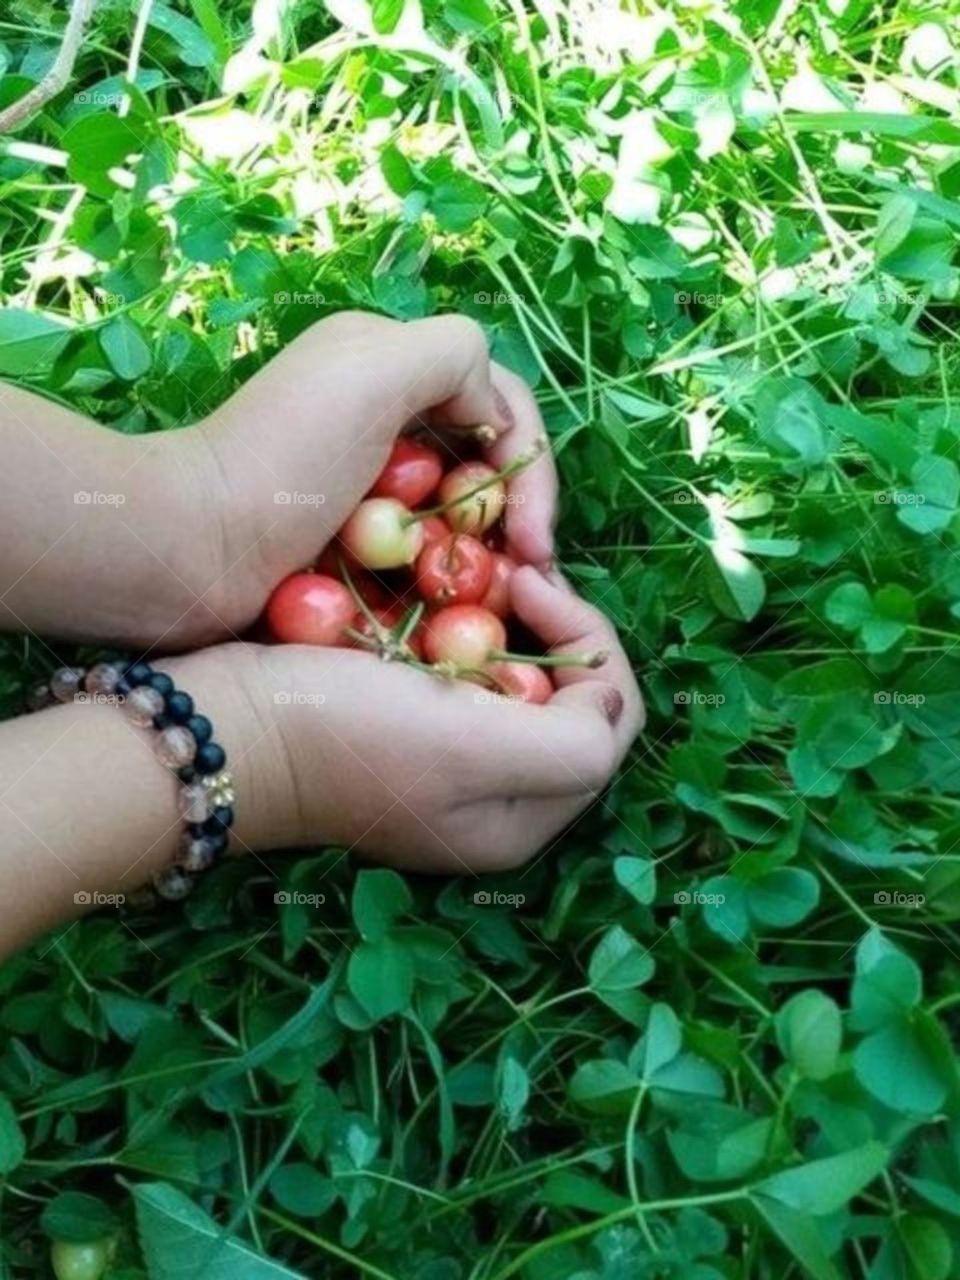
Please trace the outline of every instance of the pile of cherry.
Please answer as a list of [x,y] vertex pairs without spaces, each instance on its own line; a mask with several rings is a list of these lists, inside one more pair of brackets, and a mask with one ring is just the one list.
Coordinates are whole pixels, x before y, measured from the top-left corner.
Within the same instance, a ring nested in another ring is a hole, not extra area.
[[554,689],[547,667],[562,665],[599,665],[604,655],[549,657],[508,652],[508,626],[521,630],[511,619],[510,580],[518,565],[504,549],[502,519],[508,500],[507,479],[538,456],[536,450],[498,471],[479,459],[462,461],[412,437],[399,437],[376,483],[318,559],[315,569],[293,574],[278,585],[267,604],[266,621],[272,637],[279,642],[364,648],[387,660],[402,661],[443,676],[468,679],[502,695],[532,703],[546,703]]

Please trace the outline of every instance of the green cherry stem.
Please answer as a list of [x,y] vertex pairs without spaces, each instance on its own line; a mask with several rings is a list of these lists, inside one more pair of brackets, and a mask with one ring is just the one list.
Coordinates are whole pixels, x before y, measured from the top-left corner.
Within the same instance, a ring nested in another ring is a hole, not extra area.
[[505,661],[551,668],[577,667],[595,670],[605,664],[609,656],[607,650],[598,650],[590,653],[563,655],[533,655],[513,653],[505,650],[494,649],[490,651],[489,661]]
[[518,455],[503,467],[474,487],[459,495],[456,499],[411,513],[401,523],[403,527],[419,522],[429,517],[441,515],[476,496],[497,483],[506,480],[531,465],[547,448],[546,438],[541,437],[531,448]]

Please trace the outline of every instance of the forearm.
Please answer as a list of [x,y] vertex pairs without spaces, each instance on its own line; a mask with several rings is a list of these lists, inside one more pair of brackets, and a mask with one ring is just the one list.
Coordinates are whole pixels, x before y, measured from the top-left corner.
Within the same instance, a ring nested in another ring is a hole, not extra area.
[[[97,904],[97,895],[129,895],[174,858],[184,826],[178,807],[179,781],[155,757],[156,731],[133,726],[119,706],[71,703],[0,724],[0,904],[0,954],[8,953],[42,931],[66,922]],[[240,663],[220,660],[221,649],[159,664],[195,697],[198,708],[212,720],[217,738],[228,752],[228,766],[235,777],[238,799],[231,851],[240,852],[284,842],[286,800],[282,756],[252,709]]]
[[[196,534],[209,495],[204,493],[204,444],[194,429],[143,436],[124,436],[30,393],[0,383],[0,502],[5,518],[5,534],[0,546],[0,629],[44,632],[70,638],[95,638],[137,643],[165,634],[164,648],[176,648],[188,625],[195,641],[199,614],[209,611],[209,604],[198,600],[214,576],[211,564],[203,564],[205,542]],[[193,539],[196,551],[193,575],[188,580],[182,568],[184,541]],[[221,630],[209,622],[211,635]]]

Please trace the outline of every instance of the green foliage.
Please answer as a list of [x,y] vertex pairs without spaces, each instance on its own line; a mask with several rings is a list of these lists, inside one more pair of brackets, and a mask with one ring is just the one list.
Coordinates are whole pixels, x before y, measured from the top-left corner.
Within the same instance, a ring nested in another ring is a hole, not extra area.
[[[958,347],[958,12],[947,6],[836,4],[513,5],[497,0],[223,0],[99,4],[71,85],[0,146],[0,374],[127,432],[172,429],[211,410],[311,323],[347,306],[407,319],[457,309],[482,323],[496,357],[533,384],[563,473],[560,557],[574,584],[616,620],[644,686],[650,723],[623,775],[542,861],[488,885],[352,869],[337,849],[221,866],[181,911],[120,921],[103,913],[47,939],[0,970],[0,1274],[45,1277],[49,1250],[112,1240],[114,1280],[281,1276],[438,1280],[788,1280],[946,1280],[960,1272],[960,1119],[955,1020],[960,963],[960,660]],[[65,19],[49,0],[11,0],[0,15],[0,104],[12,101],[48,69]],[[37,644],[7,638],[0,652],[0,697],[6,710],[52,655]],[[132,56],[135,12],[146,14],[141,52]]]

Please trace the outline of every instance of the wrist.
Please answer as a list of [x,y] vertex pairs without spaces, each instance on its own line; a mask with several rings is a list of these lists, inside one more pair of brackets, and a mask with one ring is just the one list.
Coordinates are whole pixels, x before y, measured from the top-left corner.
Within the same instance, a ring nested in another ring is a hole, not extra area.
[[264,678],[260,646],[240,642],[218,646],[185,657],[165,660],[157,665],[194,698],[197,708],[213,722],[215,737],[227,753],[227,768],[233,777],[237,797],[235,822],[231,834],[230,853],[244,853],[297,844],[302,838],[295,785],[280,721],[270,700],[269,688]]

